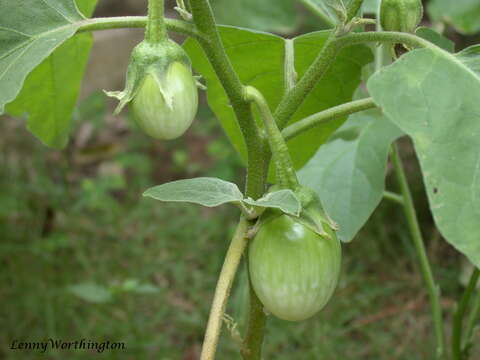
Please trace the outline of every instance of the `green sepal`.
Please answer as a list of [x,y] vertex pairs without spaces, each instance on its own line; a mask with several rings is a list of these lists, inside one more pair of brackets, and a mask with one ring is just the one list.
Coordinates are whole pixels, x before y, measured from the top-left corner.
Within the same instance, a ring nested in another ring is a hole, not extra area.
[[298,219],[298,221],[321,236],[331,238],[333,233],[338,230],[338,225],[329,217],[324,208],[319,197],[315,191],[305,186],[301,186],[296,189],[295,193],[299,199],[302,205],[302,211]]
[[[300,201],[301,209],[299,216],[285,213],[278,209],[274,209],[270,208],[264,211],[255,224],[255,228],[258,229],[264,224],[282,215],[290,216],[291,218],[307,227],[314,232],[323,237],[331,238],[335,237],[335,233],[338,229],[338,225],[327,214],[316,192],[308,187],[303,186],[299,186],[294,192],[297,197]],[[278,185],[271,186],[268,192],[278,191],[279,189]]]
[[124,106],[130,102],[135,96],[147,74],[153,75],[156,80],[167,105],[171,107],[171,98],[166,94],[161,85],[170,64],[176,61],[182,62],[191,69],[191,64],[187,55],[181,46],[170,40],[167,39],[157,44],[153,44],[144,40],[133,49],[127,70],[125,90],[121,91],[104,91],[107,96],[113,97],[118,99],[119,103],[114,112],[116,114],[120,113]]

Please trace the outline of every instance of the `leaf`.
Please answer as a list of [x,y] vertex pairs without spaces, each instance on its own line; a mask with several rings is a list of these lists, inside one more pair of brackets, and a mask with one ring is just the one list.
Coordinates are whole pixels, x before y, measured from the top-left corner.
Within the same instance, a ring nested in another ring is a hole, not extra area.
[[298,216],[301,210],[301,205],[299,200],[292,190],[285,189],[265,194],[265,196],[257,200],[254,200],[250,198],[245,199],[244,203],[254,206],[257,206],[265,208],[275,208],[279,209],[283,212],[291,215]]
[[431,42],[446,51],[453,53],[455,50],[455,43],[432,29],[427,27],[420,27],[416,29],[415,34],[416,35]]
[[[254,86],[262,92],[272,110],[276,108],[283,95],[284,83],[284,62],[286,41],[275,35],[230,27],[219,27],[220,33],[228,55],[243,84]],[[335,63],[301,106],[290,122],[295,122],[307,116],[325,109],[351,100],[353,93],[360,83],[362,67],[373,60],[370,49],[362,45],[343,49]],[[192,60],[194,69],[206,79],[208,88],[208,101],[234,146],[244,159],[246,159],[246,149],[232,108],[225,92],[199,44],[193,39],[188,39],[183,46]],[[291,140],[288,144],[295,166],[300,169],[318,148],[345,119],[340,119],[325,125],[317,127]],[[330,31],[321,31],[294,38],[295,68],[300,78],[303,75],[320,51]],[[262,126],[261,120],[257,117],[257,122]]]
[[458,30],[466,34],[473,34],[480,31],[480,2],[477,0],[431,0],[428,5],[427,9],[430,16],[434,21],[439,21],[443,20],[455,27]]
[[416,152],[419,159],[432,213],[438,228],[447,241],[468,257],[476,266],[480,266],[480,96],[480,75],[467,65],[472,62],[461,62],[462,56],[455,56],[441,50],[423,49],[413,51],[401,57],[399,61],[375,74],[368,82],[368,88],[376,103],[380,105],[389,118],[413,139]]
[[158,293],[160,289],[158,287],[148,283],[140,283],[138,279],[127,279],[119,286],[114,287],[115,290],[119,292],[131,293],[144,294],[151,294]]
[[295,29],[298,22],[298,13],[295,9],[295,5],[294,1],[288,0],[244,0],[240,1],[222,0],[215,0],[211,2],[216,18],[217,22],[226,25],[239,26],[264,31],[272,31],[285,34],[291,32]]
[[322,13],[328,18],[329,18],[335,23],[341,22],[340,21],[339,17],[345,16],[346,8],[343,0],[304,0],[302,2]]
[[476,72],[477,76],[480,76],[480,45],[475,45],[470,47],[469,47],[456,54],[457,58],[470,69]]
[[[17,100],[7,106],[8,113],[18,116],[28,112],[29,116],[27,127],[47,145],[59,148],[66,144],[72,114],[91,45],[91,34],[82,34],[68,40],[75,33],[84,17],[77,9],[73,0],[62,1],[48,0],[41,1],[27,0],[19,2],[0,0],[0,39],[7,45],[0,48],[0,113],[4,112],[4,105],[12,101],[18,96]],[[82,9],[87,13],[93,11],[96,0],[81,0]]]
[[201,177],[199,178],[180,180],[156,186],[147,190],[143,195],[157,200],[169,202],[188,202],[202,205],[208,207],[215,207],[226,203],[239,202],[243,200],[243,195],[235,184],[221,180],[222,179]]
[[380,0],[364,0],[363,4],[362,5],[363,12],[366,14],[376,14],[379,8],[380,2]]
[[68,287],[68,291],[75,295],[81,299],[89,302],[96,303],[105,303],[110,302],[113,298],[112,293],[106,287],[90,282],[83,283],[77,284]]
[[392,142],[403,133],[377,110],[372,110],[353,115],[332,135],[328,142],[321,147],[315,155],[298,173],[299,178],[301,183],[315,190],[319,196],[328,215],[339,224],[338,236],[343,241],[347,242],[352,240],[356,234],[366,222],[381,200],[384,192],[386,167],[389,149]]

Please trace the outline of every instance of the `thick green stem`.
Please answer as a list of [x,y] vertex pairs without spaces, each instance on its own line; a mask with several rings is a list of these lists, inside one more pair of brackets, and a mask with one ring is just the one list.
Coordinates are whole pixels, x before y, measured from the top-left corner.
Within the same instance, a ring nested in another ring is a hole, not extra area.
[[283,188],[297,189],[299,183],[294,168],[292,160],[289,153],[287,145],[279,129],[271,112],[267,102],[262,93],[252,86],[247,86],[245,89],[245,96],[247,100],[252,102],[257,106],[264,124],[273,157],[275,162],[277,179],[278,184]]
[[245,236],[248,228],[248,222],[243,216],[240,220],[226,255],[222,269],[219,276],[208,322],[203,345],[200,360],[214,360],[217,346],[220,332],[225,311],[226,304],[237,269],[248,241]]
[[344,117],[354,113],[377,107],[372,98],[366,98],[339,105],[309,116],[285,128],[282,132],[285,139],[289,140],[313,127],[326,123],[330,121]]
[[470,278],[469,282],[465,291],[460,301],[454,314],[453,320],[452,339],[452,355],[454,360],[464,360],[462,348],[462,340],[463,320],[465,315],[472,296],[477,284],[480,274],[479,268],[475,268]]
[[244,99],[243,92],[243,86],[230,61],[226,53],[219,35],[214,19],[211,7],[207,0],[191,0],[191,4],[193,19],[198,29],[201,33],[205,34],[207,41],[200,42],[206,55],[213,67],[226,92],[237,118],[246,143],[248,155],[248,162],[246,192],[247,196],[254,198],[260,197],[264,192],[264,183],[266,175],[266,167],[265,160],[263,155],[265,147],[264,141],[260,136],[251,110],[249,102]]
[[393,32],[375,32],[351,33],[336,38],[335,31],[332,31],[319,54],[302,78],[298,82],[283,98],[275,111],[274,115],[280,128],[282,130],[310,93],[323,77],[329,69],[331,65],[342,48],[355,45],[371,42],[402,43],[412,48],[420,48],[425,47],[440,50],[435,45],[423,39],[412,34]]
[[304,101],[306,96],[310,93],[327,71],[337,55],[339,50],[336,44],[334,31],[332,31],[329,36],[320,53],[312,65],[308,69],[304,75],[292,89],[286,93],[275,111],[274,116],[277,121],[279,128],[283,129],[291,117]]
[[[204,35],[200,42],[202,47],[224,88],[235,113],[246,144],[248,157],[246,189],[246,195],[253,198],[259,198],[264,192],[266,175],[268,168],[268,162],[265,155],[269,150],[259,132],[249,102],[244,99],[243,87],[226,53],[218,32],[210,5],[208,0],[191,0],[190,5],[194,22],[198,31]],[[249,360],[260,359],[264,333],[265,314],[256,310],[260,305],[252,300],[246,341],[244,345],[248,352],[243,357]],[[250,293],[254,290],[250,287]],[[255,358],[256,354],[260,354]]]
[[384,31],[377,31],[373,32],[351,33],[347,35],[337,38],[336,42],[341,48],[370,42],[389,43],[391,44],[398,43],[404,44],[411,48],[429,48],[439,50],[437,46],[430,42],[413,34],[407,33]]
[[418,221],[411,193],[400,156],[397,147],[393,144],[391,157],[404,202],[403,207],[409,230],[411,234],[413,243],[417,254],[421,271],[426,285],[430,300],[434,326],[434,330],[436,339],[436,359],[442,359],[445,355],[445,348],[443,328],[443,322],[442,311],[440,301],[440,288],[436,285],[426,251],[423,238]]
[[244,346],[241,353],[244,360],[261,360],[261,355],[266,323],[266,317],[264,311],[264,306],[258,298],[249,279],[249,307],[248,327],[244,341]]
[[[141,28],[146,27],[147,21],[147,17],[143,16],[126,16],[122,17],[117,17],[95,18],[84,20],[79,23],[79,27],[76,33],[104,30],[126,28]],[[204,39],[204,36],[196,29],[195,25],[179,20],[166,18],[165,22],[167,30],[179,33],[196,38],[200,40]]]
[[167,31],[165,22],[164,17],[164,0],[148,0],[148,19],[146,29],[145,37],[146,41],[152,44],[156,44],[166,39],[167,35]]

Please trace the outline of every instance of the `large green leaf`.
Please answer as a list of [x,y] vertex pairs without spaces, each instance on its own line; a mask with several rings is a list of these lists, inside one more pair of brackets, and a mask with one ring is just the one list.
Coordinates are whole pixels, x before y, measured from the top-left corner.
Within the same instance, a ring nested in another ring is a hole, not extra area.
[[217,20],[220,24],[238,26],[264,31],[272,31],[282,33],[289,33],[294,30],[298,22],[298,13],[295,8],[295,2],[291,0],[244,0],[240,1],[222,0],[213,0],[212,5]]
[[327,212],[332,219],[339,224],[338,236],[343,241],[351,241],[356,234],[368,219],[381,200],[384,192],[387,157],[391,143],[403,133],[377,110],[372,110],[367,112],[352,115],[331,137],[328,142],[321,147],[312,159],[299,171],[298,175],[301,183],[315,190],[318,194]]
[[306,6],[310,8],[315,10],[316,12],[320,12],[324,14],[326,18],[328,18],[334,23],[338,23],[340,20],[338,15],[341,13],[346,14],[346,7],[350,0],[302,0],[301,2]]
[[363,12],[366,14],[376,14],[379,8],[380,2],[380,0],[364,0],[362,7]]
[[[70,39],[77,29],[80,21],[85,19],[73,1],[46,0],[42,1],[28,0],[18,1],[0,0],[0,37],[2,44],[0,51],[0,114],[4,109],[4,105],[17,98],[14,102],[7,106],[7,111],[14,115],[28,114],[28,129],[48,145],[58,147],[64,146],[67,140],[71,117],[76,100],[91,44],[91,35],[83,34]],[[80,10],[87,15],[91,15],[97,0],[79,0]]]
[[421,166],[431,208],[436,223],[443,236],[454,246],[471,259],[475,265],[480,266],[480,74],[469,67],[473,60],[464,63],[465,57],[452,55],[441,50],[421,49],[402,56],[399,61],[375,74],[368,82],[368,87],[375,100],[383,109],[386,115],[406,133],[412,137]]
[[[284,92],[284,65],[286,41],[293,41],[295,69],[301,78],[320,51],[329,33],[324,31],[307,34],[291,40],[285,40],[275,35],[230,27],[220,27],[220,32],[228,55],[243,84],[255,86],[263,93],[272,111],[279,104]],[[335,63],[322,80],[305,100],[305,102],[290,121],[295,122],[307,116],[327,108],[349,101],[360,82],[362,67],[372,61],[371,51],[365,46],[355,46],[343,50]],[[192,61],[194,68],[206,79],[208,88],[208,101],[233,144],[244,159],[246,154],[244,143],[226,94],[222,86],[198,43],[192,39],[188,39],[184,46]],[[289,147],[296,167],[300,169],[335,129],[346,120],[340,119],[313,129],[289,141]]]
[[428,7],[429,15],[435,20],[443,20],[449,23],[461,32],[468,34],[472,34],[480,31],[480,1],[476,0],[431,0]]

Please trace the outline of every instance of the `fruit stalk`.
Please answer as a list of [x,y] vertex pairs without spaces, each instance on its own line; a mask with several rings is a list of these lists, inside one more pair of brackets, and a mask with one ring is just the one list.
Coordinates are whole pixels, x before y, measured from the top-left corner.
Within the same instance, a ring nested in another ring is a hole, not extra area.
[[148,17],[145,36],[146,41],[152,44],[157,44],[166,39],[167,35],[166,25],[164,18],[164,0],[148,0]]

